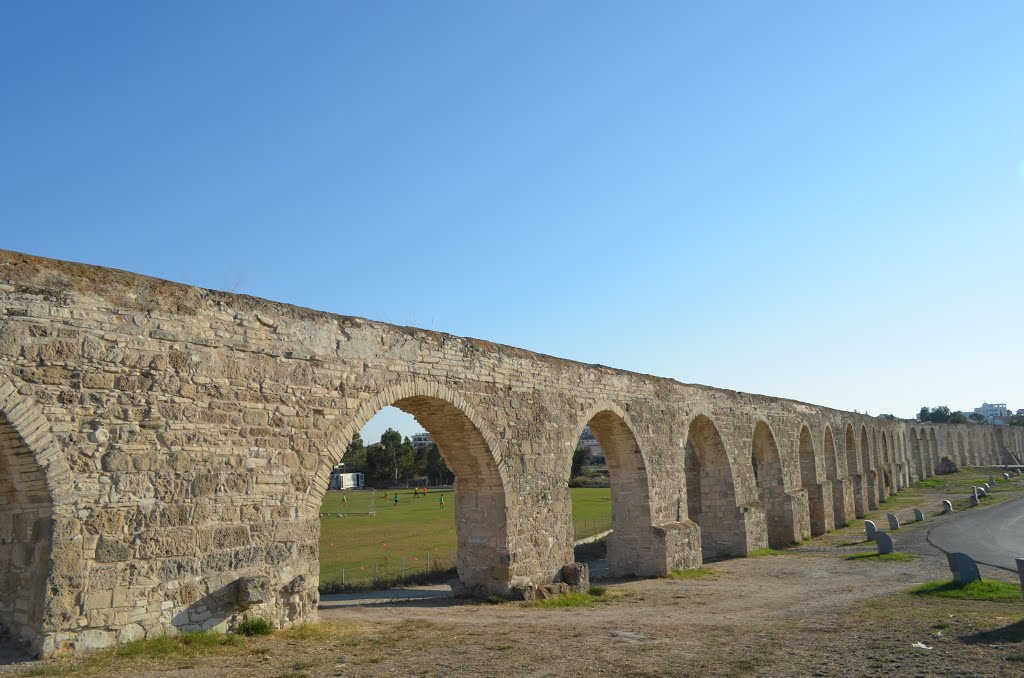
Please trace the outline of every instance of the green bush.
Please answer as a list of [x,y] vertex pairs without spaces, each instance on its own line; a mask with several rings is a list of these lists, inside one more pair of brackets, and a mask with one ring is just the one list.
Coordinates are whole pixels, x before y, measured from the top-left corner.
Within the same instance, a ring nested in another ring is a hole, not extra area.
[[250,617],[246,616],[237,624],[236,633],[247,636],[257,636],[268,635],[272,633],[273,628],[270,622],[264,618],[260,617]]

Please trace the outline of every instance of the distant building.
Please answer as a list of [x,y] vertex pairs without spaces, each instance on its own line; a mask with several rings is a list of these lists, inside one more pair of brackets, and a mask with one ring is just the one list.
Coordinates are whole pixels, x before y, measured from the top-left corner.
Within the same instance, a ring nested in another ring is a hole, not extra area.
[[995,423],[995,419],[1001,419],[1012,415],[1005,403],[989,404],[991,403],[983,403],[982,407],[974,408],[973,412],[984,416],[988,423]]
[[432,442],[429,433],[425,432],[415,433],[411,438],[414,449],[418,449],[430,445]]
[[593,465],[596,464],[604,464],[606,460],[604,451],[589,427],[585,427],[579,439],[578,444],[588,448],[589,452],[589,463]]
[[364,486],[365,480],[364,474],[360,472],[352,472],[345,463],[339,463],[333,467],[332,471],[329,478],[329,489],[343,489],[360,488]]

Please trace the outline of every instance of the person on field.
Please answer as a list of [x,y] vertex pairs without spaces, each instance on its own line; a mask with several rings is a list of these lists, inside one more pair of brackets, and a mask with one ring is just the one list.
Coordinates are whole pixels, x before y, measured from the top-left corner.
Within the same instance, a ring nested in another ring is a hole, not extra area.
[[442,509],[444,508],[444,495],[442,494],[443,495],[439,495],[439,508]]
[[399,492],[395,491],[394,496],[394,506],[397,507],[398,503],[398,493]]

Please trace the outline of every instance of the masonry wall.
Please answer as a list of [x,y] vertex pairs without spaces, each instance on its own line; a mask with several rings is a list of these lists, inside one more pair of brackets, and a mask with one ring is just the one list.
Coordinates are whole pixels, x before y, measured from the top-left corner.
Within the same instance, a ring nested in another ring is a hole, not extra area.
[[[1019,433],[985,427],[925,427],[562,360],[492,343],[340,316],[103,269],[0,251],[0,419],[0,467],[16,478],[0,486],[0,558],[5,596],[0,608],[0,624],[44,654],[97,647],[189,629],[228,629],[243,614],[262,614],[281,627],[316,618],[319,512],[329,473],[351,438],[382,407],[395,404],[415,415],[437,441],[457,477],[459,573],[463,593],[526,596],[560,578],[560,568],[572,561],[571,507],[567,483],[575,440],[589,422],[610,458],[615,512],[609,566],[619,574],[653,575],[702,563],[701,542],[729,545],[723,555],[767,546],[769,533],[803,535],[852,520],[857,507],[933,471],[943,455],[978,463],[1007,462],[1022,449]],[[750,462],[758,421],[769,437],[784,489],[766,504]],[[688,446],[700,455],[704,516],[692,520],[684,458]],[[812,456],[800,467],[801,431]],[[868,477],[885,478],[891,482],[869,487]]]

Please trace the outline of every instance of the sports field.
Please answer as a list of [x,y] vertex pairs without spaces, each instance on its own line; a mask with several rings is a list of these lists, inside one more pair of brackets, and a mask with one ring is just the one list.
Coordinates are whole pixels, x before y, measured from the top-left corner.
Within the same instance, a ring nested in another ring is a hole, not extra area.
[[[454,567],[456,544],[454,518],[454,492],[449,490],[430,490],[427,495],[416,498],[412,490],[399,490],[397,506],[393,501],[393,492],[386,501],[382,490],[328,491],[322,504],[320,548],[321,582],[341,581],[343,577],[347,583],[373,581],[375,573],[381,578],[401,575],[404,560],[405,574],[424,571],[429,568],[444,569]],[[576,537],[580,538],[609,529],[611,521],[610,489],[606,488],[572,488],[573,518],[576,528]],[[344,506],[342,499],[346,494],[349,502]],[[444,496],[444,508],[438,499]]]

